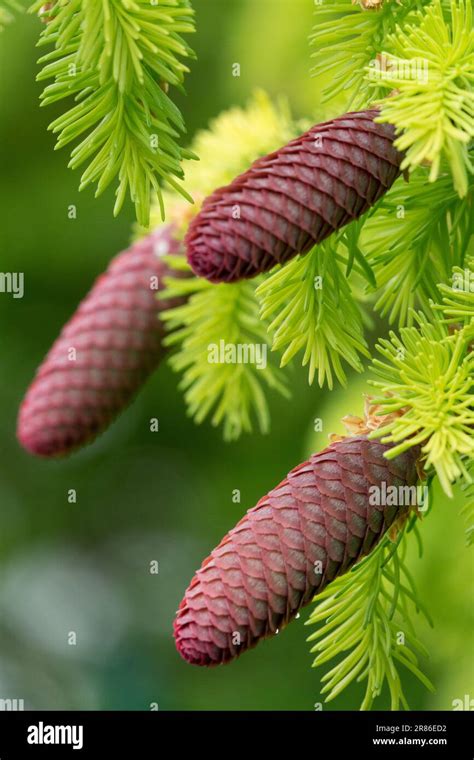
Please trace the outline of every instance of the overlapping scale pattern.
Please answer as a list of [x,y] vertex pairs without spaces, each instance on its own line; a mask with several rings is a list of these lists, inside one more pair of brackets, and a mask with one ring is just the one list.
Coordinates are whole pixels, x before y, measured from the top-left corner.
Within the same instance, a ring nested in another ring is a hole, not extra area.
[[167,225],[158,229],[114,258],[107,270],[100,276],[71,319],[65,326],[38,370],[20,408],[16,434],[22,446],[32,454],[45,457],[54,457],[64,455],[89,442],[106,429],[115,417],[125,408],[159,362],[164,352],[162,347],[163,327],[159,319],[160,310],[170,306],[170,302],[157,300],[157,293],[170,269],[163,259],[163,255],[182,252],[182,244],[175,238],[173,225]]
[[279,150],[259,159],[243,174],[239,176],[228,186],[218,189],[206,199],[200,212],[191,223],[186,240],[188,261],[195,273],[213,282],[232,282],[251,277],[284,263],[299,253],[304,253],[342,227],[363,214],[388,190],[399,175],[403,155],[393,147],[394,129],[390,124],[377,124],[374,120],[379,111],[373,109],[349,114],[315,126]]
[[[417,484],[416,451],[412,449],[392,460],[383,457],[388,447],[365,436],[357,436],[336,442],[291,471],[285,480],[258,502],[227,535],[204,562],[192,580],[177,613],[174,628],[177,650],[191,664],[211,666],[230,661],[265,638],[279,631],[333,579],[349,570],[361,558],[372,550],[395,520],[408,512],[410,500],[403,488]],[[395,485],[398,505],[383,505],[394,501],[383,497]]]

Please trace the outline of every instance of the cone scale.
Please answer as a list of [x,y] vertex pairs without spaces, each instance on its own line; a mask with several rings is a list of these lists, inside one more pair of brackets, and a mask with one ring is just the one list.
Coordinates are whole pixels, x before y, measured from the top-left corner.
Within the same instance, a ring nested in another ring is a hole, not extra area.
[[20,443],[29,453],[44,457],[62,456],[91,441],[106,429],[116,416],[126,407],[160,361],[164,352],[162,341],[164,329],[159,319],[159,311],[170,306],[169,302],[157,299],[157,292],[169,269],[162,256],[181,252],[181,245],[175,237],[173,227],[169,225],[158,229],[114,258],[107,270],[98,279],[69,322],[65,326],[40,367],[21,405],[18,418],[17,436]]
[[383,506],[371,497],[374,488],[413,486],[417,483],[416,453],[412,449],[390,461],[383,456],[389,447],[360,435],[335,442],[291,471],[285,480],[258,502],[227,535],[204,562],[192,580],[180,605],[174,625],[175,643],[181,656],[191,664],[209,666],[229,662],[264,639],[277,633],[330,582],[347,571],[362,557],[370,552],[394,523],[408,514],[410,506]]
[[375,109],[348,114],[315,126],[279,150],[257,160],[248,171],[238,177],[229,185],[219,189],[206,199],[200,212],[191,223],[186,239],[188,261],[196,275],[204,277],[213,282],[232,282],[253,277],[289,260],[299,253],[305,253],[336,231],[363,214],[388,190],[399,175],[403,155],[393,147],[394,129],[390,124],[377,124],[374,120],[379,112]]

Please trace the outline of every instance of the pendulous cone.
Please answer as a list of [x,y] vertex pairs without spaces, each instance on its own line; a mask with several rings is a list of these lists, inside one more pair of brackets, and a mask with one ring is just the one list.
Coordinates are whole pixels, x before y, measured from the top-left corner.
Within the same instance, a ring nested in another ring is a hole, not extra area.
[[17,426],[17,439],[27,451],[37,456],[54,457],[65,455],[91,441],[106,429],[117,415],[126,407],[160,361],[164,353],[162,342],[164,329],[159,317],[160,311],[171,306],[170,301],[157,299],[157,290],[162,287],[162,278],[171,273],[162,256],[183,252],[171,224],[158,229],[115,257],[106,271],[101,275],[64,328],[41,365],[20,407]]
[[[337,441],[292,470],[284,481],[258,502],[227,535],[204,562],[192,580],[180,605],[174,625],[175,644],[183,658],[191,664],[209,666],[229,662],[265,638],[278,632],[332,580],[346,572],[362,557],[370,552],[394,522],[407,516],[410,506],[383,506],[385,487],[415,486],[417,482],[417,451],[412,449],[392,460],[387,460],[383,455],[390,447],[360,435]],[[381,498],[376,498],[378,488]]]
[[239,176],[228,186],[218,189],[206,199],[200,212],[191,223],[186,239],[188,261],[195,274],[214,282],[232,282],[253,277],[289,260],[299,253],[305,253],[340,228],[361,216],[388,190],[399,175],[403,155],[393,147],[394,129],[390,124],[379,124],[374,121],[379,112],[372,109],[348,114],[315,126],[277,151],[257,160],[246,172]]

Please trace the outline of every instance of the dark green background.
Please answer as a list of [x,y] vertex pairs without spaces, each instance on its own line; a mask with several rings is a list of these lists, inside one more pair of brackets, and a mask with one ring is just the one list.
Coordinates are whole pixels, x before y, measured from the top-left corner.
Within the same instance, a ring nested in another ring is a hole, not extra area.
[[[95,202],[91,192],[77,193],[79,175],[66,169],[67,151],[53,152],[53,139],[46,127],[58,110],[38,108],[39,85],[35,84],[38,21],[30,17],[20,18],[0,36],[0,235],[1,271],[25,272],[25,296],[21,301],[0,293],[0,698],[24,698],[27,708],[146,709],[155,701],[161,709],[311,709],[319,699],[319,672],[312,670],[304,614],[275,639],[265,643],[228,667],[210,671],[189,667],[177,656],[172,637],[172,618],[188,582],[201,561],[236,520],[315,446],[310,437],[314,416],[324,417],[327,435],[343,414],[361,411],[360,383],[352,382],[348,390],[329,394],[307,386],[304,370],[294,372],[294,401],[271,400],[273,423],[271,436],[247,435],[238,443],[224,446],[219,433],[206,424],[197,429],[187,418],[175,378],[167,367],[160,368],[133,405],[104,436],[91,447],[63,462],[36,461],[21,450],[15,440],[15,420],[19,402],[36,368],[65,321],[114,254],[128,244],[134,214],[129,205],[116,221],[111,217],[112,192]],[[179,99],[191,135],[224,107],[244,101],[260,85],[273,95],[286,94],[297,116],[308,116],[319,107],[318,83],[310,78],[308,40],[313,8],[312,0],[195,0],[199,32],[192,41],[199,58],[187,80],[188,97]],[[451,708],[452,700],[474,692],[472,665],[472,555],[464,548],[463,527],[456,503],[441,497],[423,527],[426,548],[423,560],[411,557],[411,567],[436,625],[432,631],[421,620],[418,631],[432,653],[425,668],[439,689],[433,697],[407,677],[409,702],[413,708]],[[333,704],[338,710],[357,706],[361,688],[353,687]],[[149,433],[150,417],[160,417],[160,434]],[[77,205],[78,220],[68,220],[67,206]],[[159,560],[159,576],[148,574],[151,560]],[[68,489],[77,489],[77,504],[67,503]],[[67,645],[68,631],[77,633],[77,647]],[[241,79],[232,77],[233,62],[241,63]],[[243,503],[234,504],[230,495],[238,487]]]

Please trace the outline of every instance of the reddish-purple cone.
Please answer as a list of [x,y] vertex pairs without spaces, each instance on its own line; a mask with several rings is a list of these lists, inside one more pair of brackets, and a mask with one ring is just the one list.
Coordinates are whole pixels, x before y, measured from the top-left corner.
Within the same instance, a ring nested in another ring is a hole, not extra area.
[[117,256],[98,279],[69,322],[65,326],[40,367],[22,403],[19,413],[17,435],[22,446],[32,454],[45,457],[55,457],[67,454],[92,440],[107,428],[114,418],[122,411],[158,364],[163,354],[163,326],[159,319],[159,312],[171,304],[157,299],[157,290],[162,287],[162,278],[171,272],[161,256],[181,252],[182,245],[175,236],[172,224],[158,229]]
[[224,538],[203,564],[193,579],[178,610],[174,628],[177,649],[188,663],[209,666],[227,662],[280,630],[333,579],[349,570],[361,557],[369,553],[396,519],[407,514],[408,506],[384,506],[384,486],[413,486],[417,483],[416,452],[412,449],[390,461],[383,457],[388,447],[377,441],[369,441],[366,436],[357,436],[334,443],[291,471],[285,480],[260,501]]
[[217,190],[206,199],[200,212],[191,223],[186,239],[188,261],[195,273],[213,282],[232,282],[251,277],[284,263],[299,253],[305,253],[337,230],[363,214],[388,190],[399,175],[403,155],[393,147],[394,129],[390,124],[376,124],[374,118],[380,113],[374,109],[349,114],[315,126],[279,150],[257,160],[248,171],[238,177],[228,186]]

